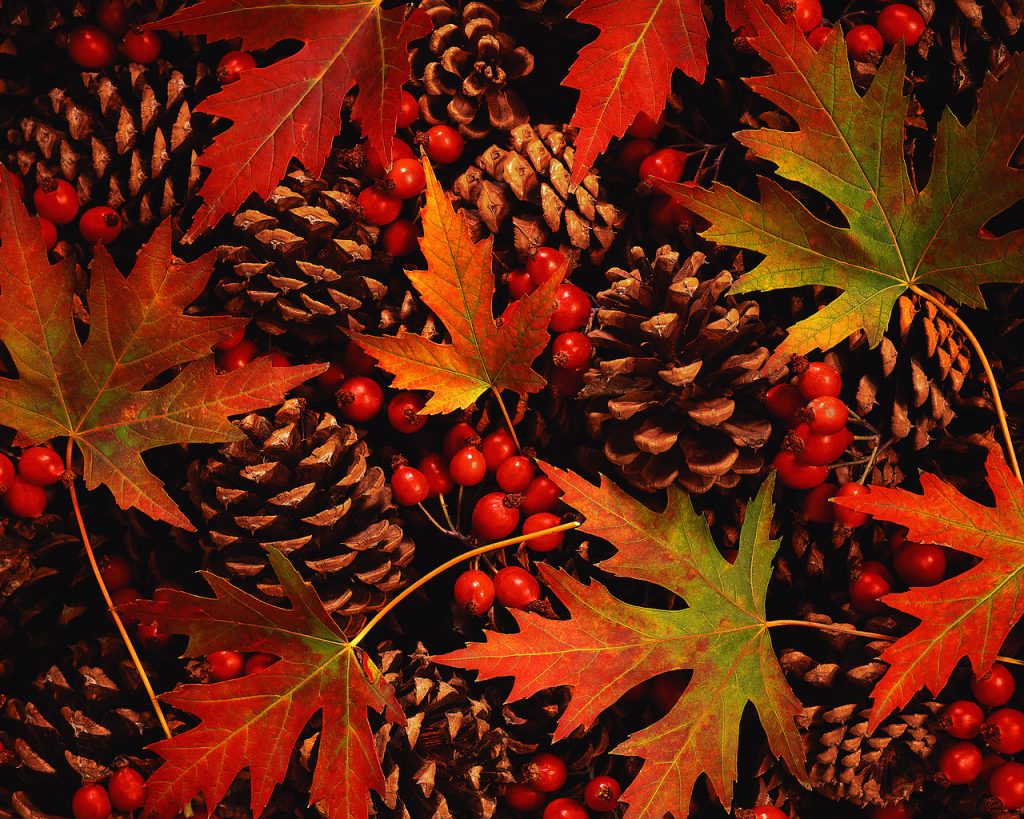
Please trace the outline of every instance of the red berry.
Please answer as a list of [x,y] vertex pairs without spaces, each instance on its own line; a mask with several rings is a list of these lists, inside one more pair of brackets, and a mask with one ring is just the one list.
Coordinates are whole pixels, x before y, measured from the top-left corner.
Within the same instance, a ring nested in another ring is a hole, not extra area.
[[270,654],[259,652],[249,655],[245,661],[243,672],[244,677],[253,674],[258,673],[274,664],[279,659]]
[[0,495],[8,490],[13,482],[16,475],[16,471],[13,462],[5,455],[0,452]]
[[836,433],[828,435],[819,435],[811,433],[808,425],[802,424],[795,429],[795,435],[803,440],[803,447],[797,456],[800,463],[816,466],[827,466],[839,458],[849,447],[853,441],[853,434],[845,428]]
[[113,37],[121,37],[127,30],[129,25],[127,13],[123,0],[100,0],[96,5],[96,19],[100,26]]
[[630,136],[645,139],[652,139],[658,136],[664,128],[665,122],[665,115],[664,110],[656,120],[651,118],[646,112],[639,111],[627,131]]
[[417,251],[419,235],[414,222],[404,218],[399,218],[385,228],[382,235],[382,241],[385,252],[389,255],[396,258],[411,255]]
[[170,641],[171,635],[161,631],[155,621],[141,622],[135,627],[135,634],[136,638],[140,644],[150,651],[161,651]]
[[[787,20],[792,19],[796,21],[801,31],[806,34],[820,25],[823,15],[820,0],[787,0],[781,5],[785,11],[783,19]],[[775,8],[779,9],[778,1]]]
[[619,152],[617,159],[618,164],[623,173],[633,176],[638,176],[640,166],[645,158],[658,148],[656,144],[652,139],[635,139],[624,142]]
[[391,479],[391,486],[395,500],[399,505],[408,506],[419,504],[429,496],[429,483],[425,475],[417,469],[406,465],[398,467],[394,472]]
[[1015,689],[1015,678],[1007,667],[999,663],[994,663],[989,671],[981,676],[972,675],[971,690],[975,698],[980,704],[990,707],[1000,707],[1009,702],[1013,696]]
[[484,495],[476,502],[472,514],[472,530],[475,535],[483,540],[492,541],[502,539],[511,534],[519,524],[520,513],[516,504],[511,500],[512,496],[499,492],[492,492]]
[[77,194],[73,186],[65,180],[49,178],[41,181],[33,194],[33,201],[39,216],[47,219],[55,225],[62,226],[71,223],[78,213],[79,205]]
[[849,412],[845,404],[839,399],[833,396],[821,396],[813,399],[806,405],[811,414],[810,429],[813,433],[826,435],[838,433],[845,428],[848,420]]
[[344,360],[346,368],[357,375],[368,376],[374,373],[376,366],[376,360],[362,349],[359,345],[353,342],[349,342],[346,346],[344,353]]
[[545,795],[523,783],[513,783],[505,790],[504,797],[506,804],[515,811],[532,812],[538,811],[544,806],[546,799]]
[[425,173],[422,165],[417,159],[403,158],[395,160],[386,178],[392,182],[394,186],[390,193],[394,196],[404,200],[417,197],[425,188]]
[[481,444],[481,449],[484,455],[488,471],[495,472],[509,458],[516,454],[517,448],[514,440],[508,429],[499,429],[484,437]]
[[146,65],[155,62],[161,53],[161,39],[158,31],[145,31],[137,29],[126,33],[122,46],[124,52],[131,62]]
[[[384,166],[382,159],[376,150],[367,143],[366,148],[366,162],[363,170],[368,177],[376,179],[384,177],[387,170]],[[404,141],[396,139],[392,145],[392,162],[405,158],[416,158],[412,148]]]
[[573,397],[579,392],[583,385],[583,372],[554,368],[548,379],[548,388],[554,397]]
[[751,810],[752,819],[789,819],[789,815],[778,808],[770,805],[753,807]]
[[269,360],[272,367],[285,367],[290,366],[290,361],[286,354],[276,351],[261,357]]
[[326,370],[315,378],[319,388],[329,393],[335,394],[347,377],[345,369],[339,364],[335,362],[331,362]]
[[1000,754],[1013,755],[1024,751],[1024,713],[1017,709],[1003,707],[990,714],[981,729],[982,735],[989,747]]
[[957,739],[971,739],[977,736],[980,732],[984,717],[983,711],[977,703],[970,700],[958,700],[946,706],[939,717],[939,727]]
[[880,612],[883,608],[880,598],[892,591],[892,581],[887,571],[881,572],[875,567],[881,564],[869,566],[873,561],[869,561],[862,564],[860,574],[851,582],[849,591],[851,602],[857,609],[866,614],[874,614]]
[[523,455],[513,455],[502,462],[496,471],[496,480],[499,486],[503,491],[511,493],[521,493],[526,490],[534,476],[536,469],[532,460]]
[[681,230],[703,229],[705,223],[677,199],[669,196],[657,195],[652,198],[648,211],[648,218],[650,227],[660,234],[676,234]]
[[812,489],[805,495],[802,506],[802,510],[806,518],[813,523],[824,524],[831,524],[835,519],[835,506],[830,500],[835,494],[837,488],[835,484],[825,483]]
[[[852,510],[839,504],[835,504],[835,513],[837,522],[841,525],[851,529],[857,528],[867,522],[869,518],[868,514]],[[840,498],[848,498],[862,496],[870,494],[870,488],[855,482],[850,482],[840,487],[835,497]]]
[[523,297],[533,292],[537,289],[537,285],[526,271],[525,269],[517,269],[510,272],[507,277],[507,283],[511,299],[515,300]]
[[841,375],[835,368],[828,364],[821,362],[811,362],[806,370],[797,378],[797,387],[802,396],[809,401],[819,397],[827,396],[838,397],[841,391],[842,383]]
[[785,450],[778,453],[772,461],[772,465],[776,470],[780,481],[786,486],[793,489],[810,489],[821,484],[826,480],[828,473],[827,467],[811,465],[799,462],[794,453]]
[[19,475],[14,478],[6,492],[0,497],[8,511],[14,516],[24,518],[36,518],[44,513],[47,503],[47,497],[44,489],[37,485],[27,482]]
[[224,55],[219,62],[217,68],[217,78],[222,85],[230,84],[240,79],[241,73],[257,67],[256,59],[248,52],[236,50]]
[[122,221],[120,215],[110,207],[104,206],[98,206],[87,209],[82,215],[79,221],[79,230],[84,240],[91,244],[100,243],[106,245],[117,239],[122,229]]
[[558,272],[566,263],[566,257],[560,250],[543,246],[538,248],[534,254],[527,262],[525,268],[536,286],[542,285]]
[[992,796],[999,801],[1005,810],[1016,810],[1024,807],[1024,764],[1013,762],[1006,762],[992,772],[989,782],[989,789]]
[[523,514],[529,516],[542,512],[551,512],[558,508],[559,500],[564,492],[550,479],[542,474],[532,479],[524,494],[520,509]]
[[555,337],[552,347],[552,360],[555,366],[562,369],[575,370],[581,370],[589,364],[593,351],[593,347],[588,337],[582,333],[574,331],[562,333]]
[[128,812],[138,810],[144,805],[146,793],[146,780],[139,772],[129,767],[125,767],[113,773],[108,782],[109,799],[113,809],[122,812]]
[[567,780],[568,772],[566,764],[560,757],[548,752],[542,752],[534,755],[524,768],[523,777],[523,782],[543,793],[551,793],[562,788]]
[[982,752],[973,742],[961,741],[948,746],[943,752],[939,760],[939,773],[946,784],[963,785],[974,781],[982,771]]
[[588,819],[589,814],[584,806],[574,799],[567,797],[561,797],[550,802],[545,808],[541,819]]
[[29,483],[44,487],[56,484],[65,472],[65,463],[59,454],[48,447],[39,446],[26,449],[21,455],[18,465],[18,475]]
[[99,560],[100,573],[108,592],[113,592],[130,585],[133,579],[131,565],[127,559],[119,555],[107,555]]
[[585,291],[570,283],[562,283],[555,292],[556,307],[550,318],[549,329],[554,332],[564,332],[578,330],[585,325],[590,314],[591,306],[590,301]]
[[464,144],[463,139],[457,130],[447,125],[436,125],[428,130],[426,134],[426,152],[431,161],[438,164],[449,164],[458,160],[462,154]]
[[679,671],[671,671],[658,676],[651,681],[650,694],[652,699],[659,710],[663,713],[668,713],[676,704],[687,686],[686,673]]
[[67,44],[69,56],[79,67],[90,70],[102,69],[112,64],[116,56],[116,50],[114,42],[104,30],[96,26],[90,25],[82,25],[72,31],[69,35]]
[[848,54],[853,60],[876,62],[881,56],[884,46],[882,35],[874,26],[867,24],[861,24],[850,29],[845,38]]
[[676,182],[681,179],[684,171],[687,157],[685,153],[672,148],[661,148],[653,152],[643,159],[639,167],[639,174],[641,181],[650,178],[665,180],[671,182]]
[[244,338],[240,343],[229,349],[218,352],[216,356],[217,365],[223,372],[233,372],[249,364],[257,355],[259,350],[254,341]]
[[902,39],[907,47],[911,47],[917,44],[923,35],[926,25],[922,15],[915,9],[903,3],[893,3],[883,8],[876,21],[876,25],[886,45],[892,46]]
[[240,327],[229,336],[216,343],[213,349],[219,351],[232,349],[240,344],[244,340],[246,331],[246,326]]
[[379,384],[372,379],[365,376],[353,376],[343,382],[337,394],[339,412],[346,421],[361,423],[371,420],[380,412],[383,404],[383,392]]
[[411,434],[421,429],[427,420],[426,416],[418,414],[426,402],[424,397],[419,393],[411,391],[403,391],[396,394],[388,404],[387,413],[388,419],[393,429],[406,434]]
[[536,578],[524,569],[517,566],[507,566],[498,571],[494,577],[495,596],[498,602],[507,608],[524,609],[540,598],[540,587]]
[[[450,460],[455,453],[467,445],[475,445],[480,443],[475,429],[469,424],[465,422],[459,422],[447,430],[443,439],[442,450],[446,459]],[[487,454],[487,447],[482,447],[486,458]],[[490,470],[490,462],[487,466]],[[513,443],[513,453],[515,448]]]
[[[561,523],[561,519],[556,515],[545,511],[528,516],[522,525],[523,534],[530,534],[557,526]],[[560,547],[564,539],[565,531],[551,533],[525,542],[529,549],[536,552],[548,552]]]
[[602,812],[608,812],[614,810],[618,804],[621,793],[621,787],[615,779],[609,776],[598,776],[591,780],[584,789],[584,799],[586,806],[595,811]]
[[378,226],[384,226],[394,221],[400,215],[402,204],[401,200],[371,185],[359,193],[357,200],[366,221],[370,224]]
[[887,805],[874,807],[869,814],[870,819],[911,819],[914,813],[913,809],[905,802],[900,802]]
[[89,784],[81,786],[73,795],[71,807],[74,819],[107,819],[111,812],[111,803],[105,788],[97,784]]
[[454,483],[448,471],[448,461],[441,453],[432,453],[423,457],[417,466],[427,479],[429,487],[428,497],[436,497],[452,490]]
[[244,668],[245,657],[242,653],[232,650],[219,650],[206,656],[206,661],[212,681],[219,682],[234,679],[242,675]]
[[401,100],[396,123],[396,128],[408,128],[419,118],[419,108],[417,100],[407,91],[403,89],[401,93]]
[[990,753],[983,756],[981,777],[985,782],[989,781],[994,771],[999,767],[1005,763],[1005,759],[998,754]]
[[489,576],[480,570],[467,570],[460,575],[455,584],[454,591],[454,598],[457,605],[471,615],[482,615],[490,609],[494,601],[495,595],[495,585]]
[[910,586],[933,586],[943,581],[946,577],[946,555],[943,547],[933,544],[925,544],[908,541],[904,541],[895,552],[893,560],[894,567],[901,578]]
[[[140,591],[133,587],[128,587],[117,590],[111,594],[111,599],[116,608],[131,602],[142,599],[142,595]],[[123,620],[129,619],[124,614],[120,614]]]
[[449,473],[453,482],[461,486],[475,486],[482,482],[487,472],[487,465],[482,452],[477,447],[469,446],[458,451],[452,458],[449,464]]
[[56,226],[49,220],[43,217],[38,217],[40,232],[44,245],[47,250],[52,250],[58,241],[58,234]]
[[765,405],[769,412],[776,418],[791,426],[796,426],[799,422],[797,416],[798,411],[805,406],[806,401],[795,386],[788,384],[779,384],[770,388],[765,395]]
[[820,26],[807,33],[807,41],[816,51],[821,49],[832,30],[832,29],[826,26]]

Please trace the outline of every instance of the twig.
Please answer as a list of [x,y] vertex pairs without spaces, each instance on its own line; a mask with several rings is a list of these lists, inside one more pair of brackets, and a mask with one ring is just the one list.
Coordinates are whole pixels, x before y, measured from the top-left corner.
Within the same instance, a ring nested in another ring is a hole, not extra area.
[[491,390],[497,400],[516,447],[517,452],[521,451],[521,446],[516,433],[513,423],[505,405],[500,392],[497,388],[492,386]]

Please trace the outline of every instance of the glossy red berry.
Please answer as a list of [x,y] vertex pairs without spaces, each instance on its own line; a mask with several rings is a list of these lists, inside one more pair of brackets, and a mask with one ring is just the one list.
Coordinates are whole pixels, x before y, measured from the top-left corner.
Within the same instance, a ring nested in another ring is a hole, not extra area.
[[519,523],[520,513],[514,496],[499,492],[493,492],[483,495],[474,506],[472,514],[472,532],[479,538],[486,541],[493,541],[505,538],[513,532]]
[[44,245],[47,250],[51,250],[56,246],[58,239],[58,234],[56,226],[49,220],[43,217],[38,217],[40,232]]
[[633,137],[644,139],[652,139],[658,136],[664,128],[665,124],[665,115],[664,111],[655,119],[642,111],[638,112],[632,123],[627,130],[627,134]]
[[587,807],[597,812],[608,812],[613,810],[617,807],[621,793],[621,787],[615,779],[609,776],[598,776],[591,780],[584,789],[584,801]]
[[695,229],[701,229],[703,224],[696,215],[678,200],[670,196],[658,195],[652,197],[648,212],[648,219],[650,227],[657,232],[662,234],[675,235],[681,230],[687,231]]
[[[787,15],[784,19],[792,19],[796,21],[801,31],[805,34],[813,30],[821,24],[823,13],[820,0],[787,0],[782,5]],[[779,0],[776,0],[776,8],[779,9]]]
[[639,167],[639,176],[641,180],[651,178],[674,182],[679,181],[682,177],[685,167],[687,155],[682,152],[672,148],[661,148],[653,152],[643,159]]
[[130,61],[144,65],[150,64],[156,61],[160,54],[162,45],[159,32],[155,31],[145,31],[137,29],[126,33],[122,46],[123,50]]
[[562,788],[567,781],[568,771],[566,764],[561,758],[554,754],[547,752],[542,752],[534,755],[524,768],[522,781],[526,784],[543,793],[552,793]]
[[483,438],[481,445],[481,450],[484,455],[488,471],[497,472],[498,468],[509,458],[518,453],[515,441],[507,429],[502,428],[490,433]]
[[95,8],[97,21],[102,28],[113,37],[121,37],[127,30],[129,26],[127,11],[123,0],[99,0]]
[[13,462],[4,454],[0,452],[0,494],[6,492],[10,487],[13,482],[16,475],[16,471]]
[[514,810],[525,812],[533,812],[541,810],[544,806],[546,801],[546,796],[533,788],[521,783],[514,783],[507,787],[504,794],[504,799],[507,805]]
[[336,362],[331,362],[326,370],[315,378],[317,385],[320,389],[332,394],[337,392],[341,385],[348,376],[344,368]]
[[65,472],[65,465],[61,456],[55,451],[49,447],[37,446],[24,450],[19,460],[18,467],[18,475],[29,483],[44,487],[56,484]]
[[562,369],[575,370],[581,370],[589,364],[593,351],[593,345],[585,334],[575,331],[562,333],[555,337],[552,347],[552,360],[555,366]]
[[344,362],[347,369],[351,372],[357,375],[368,376],[373,374],[376,368],[376,360],[366,352],[357,344],[350,342],[346,347],[344,353]]
[[401,100],[396,122],[396,128],[409,128],[419,118],[419,106],[415,97],[407,91],[403,89],[401,93]]
[[250,363],[258,355],[259,350],[255,342],[249,339],[244,339],[233,347],[218,352],[216,356],[217,365],[223,372],[230,372],[238,370]]
[[62,226],[71,223],[77,215],[79,207],[78,196],[73,186],[65,180],[61,179],[47,178],[40,182],[33,195],[33,201],[38,215],[51,221],[54,225]]
[[833,29],[826,26],[820,26],[807,33],[806,37],[808,42],[816,51],[821,49]]
[[47,498],[45,491],[42,487],[25,481],[21,476],[15,476],[8,489],[0,497],[8,511],[14,516],[24,518],[34,518],[42,515],[46,508]]
[[529,516],[542,512],[551,512],[558,508],[559,502],[563,492],[551,479],[543,475],[539,475],[532,479],[523,495],[522,503],[520,507],[522,514]]
[[425,173],[422,165],[417,159],[402,158],[394,161],[393,165],[386,178],[393,183],[392,195],[401,199],[407,199],[414,198],[422,192],[425,186]]
[[938,769],[943,782],[953,785],[963,785],[974,781],[982,771],[982,752],[973,742],[961,741],[952,744],[945,749],[940,756]]
[[540,587],[536,578],[524,569],[518,566],[507,566],[498,571],[493,578],[496,599],[502,605],[508,608],[523,609],[540,598]]
[[415,223],[405,218],[400,218],[385,227],[382,236],[382,242],[384,250],[388,255],[397,258],[411,255],[417,251],[419,236]]
[[116,48],[113,40],[103,29],[92,25],[82,25],[73,30],[69,35],[67,44],[69,57],[80,67],[89,70],[102,69],[112,64],[116,56]]
[[542,285],[558,272],[566,263],[566,257],[562,252],[554,248],[542,246],[538,248],[526,264],[525,269],[537,287]]
[[[363,171],[369,177],[375,179],[383,178],[387,171],[380,156],[375,149],[366,142],[366,161]],[[410,146],[402,140],[395,139],[392,145],[392,163],[403,158],[415,158],[415,154]]]
[[795,433],[803,442],[803,446],[798,455],[798,459],[801,463],[816,466],[826,466],[837,460],[849,447],[853,441],[853,434],[845,427],[835,434],[821,435],[811,433],[808,426],[802,424],[796,428]]
[[857,577],[851,581],[849,594],[851,602],[855,608],[866,614],[874,614],[880,612],[884,607],[880,598],[890,593],[892,589],[892,579],[880,564],[870,565],[873,561],[868,561],[863,564]]
[[146,781],[142,774],[128,766],[112,773],[107,785],[110,802],[114,810],[121,812],[129,812],[139,810],[145,802],[146,790]]
[[[869,514],[852,510],[836,503],[835,507],[836,521],[841,525],[851,529],[861,526],[869,520]],[[839,498],[849,498],[862,496],[870,494],[870,488],[855,482],[850,482],[840,487],[835,496]]]
[[111,803],[107,791],[103,786],[96,784],[90,784],[81,786],[73,795],[71,807],[74,819],[107,819],[111,813]]
[[454,591],[454,599],[457,606],[473,616],[485,614],[491,607],[495,598],[495,585],[489,576],[480,570],[467,570],[460,575],[455,584]]
[[461,134],[455,129],[447,125],[436,125],[428,130],[426,134],[426,152],[431,161],[438,164],[449,164],[458,160],[462,155],[464,144]]
[[452,490],[454,483],[448,471],[448,460],[441,453],[432,453],[423,457],[418,464],[418,468],[427,479],[429,487],[428,497],[436,497]]
[[107,206],[98,206],[87,209],[82,215],[79,221],[79,230],[82,237],[85,241],[91,244],[99,243],[104,245],[109,244],[117,239],[121,232],[123,223],[121,218],[117,211]]
[[396,197],[383,192],[373,185],[362,190],[357,197],[357,202],[361,209],[364,218],[370,225],[383,226],[395,221],[401,213],[402,201]]
[[245,51],[235,50],[224,55],[219,62],[217,68],[217,77],[222,86],[236,82],[244,71],[251,70],[257,66],[255,58],[249,53]]
[[989,789],[992,796],[999,801],[1005,810],[1016,810],[1024,807],[1024,764],[1013,762],[1006,762],[992,772],[989,782]]
[[258,673],[274,664],[279,659],[270,654],[258,652],[248,656],[245,661],[243,672],[243,676],[247,676]]
[[499,487],[505,492],[514,493],[522,493],[527,489],[536,472],[536,467],[531,459],[521,455],[513,455],[504,460],[497,469],[495,477]]
[[133,579],[131,565],[127,559],[120,555],[108,555],[101,558],[99,562],[101,578],[110,593],[129,586]]
[[[561,523],[561,519],[556,515],[548,512],[541,512],[528,516],[522,526],[523,535],[530,534],[557,526]],[[530,550],[537,552],[548,552],[560,547],[564,539],[565,531],[560,531],[534,538],[525,543]]]
[[426,402],[422,394],[411,391],[400,391],[389,402],[387,412],[388,419],[392,427],[399,432],[406,434],[415,433],[423,427],[427,420],[427,416],[418,414]]
[[806,401],[797,388],[790,384],[779,384],[770,388],[765,395],[765,406],[774,417],[790,426],[795,426],[799,423],[797,414],[805,405]]
[[863,24],[852,27],[847,33],[845,38],[848,54],[853,60],[875,62],[880,58],[884,48],[884,42],[881,34],[877,28],[869,24]]
[[819,397],[827,396],[838,397],[841,391],[842,381],[840,373],[832,366],[823,362],[811,362],[808,366],[807,370],[800,374],[797,380],[797,386],[800,393],[805,399],[809,401]]
[[235,331],[229,336],[216,343],[212,349],[219,351],[233,349],[245,339],[246,327],[242,326]]
[[[448,429],[445,434],[442,445],[442,451],[446,459],[450,460],[455,453],[467,445],[480,445],[479,437],[475,429],[469,424],[465,422],[459,422]],[[482,447],[486,459],[487,455],[487,447]],[[487,466],[490,470],[490,462]],[[513,443],[513,453],[515,448]]]
[[642,161],[657,149],[656,143],[650,139],[632,139],[624,142],[617,156],[617,163],[622,172],[631,176],[637,176]]
[[290,366],[291,362],[287,355],[278,351],[273,351],[259,358],[267,358],[270,362],[272,367],[285,367]]
[[399,505],[409,506],[421,503],[429,496],[429,483],[425,475],[417,469],[406,465],[396,468],[391,479],[391,485],[394,498]]
[[453,482],[461,486],[475,486],[482,482],[487,473],[487,467],[485,459],[480,449],[469,445],[458,451],[452,458],[449,464],[449,473]]
[[685,672],[673,671],[659,675],[651,681],[650,695],[656,706],[663,713],[667,713],[674,707],[685,690],[687,683]]
[[567,332],[581,329],[586,323],[590,315],[591,307],[590,301],[585,291],[570,283],[562,283],[555,291],[556,307],[550,318],[549,329],[554,332]]
[[507,276],[507,283],[511,299],[514,300],[521,298],[535,291],[538,287],[525,269],[517,269],[509,272]]
[[926,25],[923,17],[917,10],[908,5],[901,3],[892,3],[881,10],[876,21],[876,25],[886,45],[892,46],[902,39],[908,48],[917,44],[925,31]]
[[828,475],[828,467],[818,466],[801,463],[793,452],[783,450],[776,455],[772,462],[781,483],[786,486],[793,489],[811,489],[825,482]]
[[804,516],[811,522],[821,524],[831,524],[835,519],[835,506],[830,499],[836,495],[837,485],[829,483],[825,483],[808,491],[803,500],[802,509]]
[[339,408],[339,412],[346,421],[361,423],[371,420],[380,412],[383,404],[383,391],[378,383],[372,379],[365,376],[354,376],[345,380],[340,387],[336,396]]
[[980,733],[984,718],[983,710],[976,702],[969,700],[957,700],[944,708],[939,718],[939,727],[945,732],[958,739],[972,739]]
[[910,586],[933,586],[943,581],[946,577],[947,564],[945,550],[939,545],[904,541],[894,552],[893,565],[900,577]]
[[240,652],[232,650],[219,650],[206,656],[206,663],[208,667],[211,680],[216,683],[237,678],[243,674],[245,660],[244,655]]
[[1004,707],[996,710],[990,714],[981,729],[982,735],[989,747],[1000,754],[1013,755],[1024,751],[1024,713],[1017,709]]
[[848,408],[839,398],[832,396],[821,396],[811,400],[807,405],[811,418],[809,424],[811,432],[818,434],[836,434],[845,428],[848,420],[849,414]]
[[975,698],[980,704],[990,707],[1001,707],[1010,701],[1015,691],[1015,678],[1007,667],[999,663],[994,663],[989,671],[980,676],[972,675],[971,690]]
[[585,807],[574,799],[567,797],[562,797],[553,800],[546,806],[542,815],[542,819],[588,819],[589,815]]

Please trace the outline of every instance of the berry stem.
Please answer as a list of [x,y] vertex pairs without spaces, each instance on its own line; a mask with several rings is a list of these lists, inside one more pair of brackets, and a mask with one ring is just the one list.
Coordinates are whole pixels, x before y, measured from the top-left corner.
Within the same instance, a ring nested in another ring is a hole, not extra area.
[[496,387],[492,386],[491,389],[498,402],[507,425],[516,447],[517,452],[521,452],[521,446],[515,431],[513,423],[505,405],[500,392]]
[[891,438],[884,443],[878,438],[865,467],[858,481],[862,485],[866,485],[866,483],[879,455],[894,443],[895,438]]
[[1003,406],[995,376],[987,357],[979,341],[969,327],[957,314],[955,310],[916,285],[910,284],[909,289],[917,295],[932,303],[953,322],[965,335],[971,343],[983,367],[991,392],[997,416],[1004,440],[1010,465],[1018,481],[1024,482],[1018,462],[1008,424],[1007,416]]
[[457,528],[453,522],[448,509],[444,494],[439,494],[439,501],[445,519],[451,531],[458,531]]
[[575,528],[581,525],[576,520],[548,528],[487,544],[462,553],[450,559],[429,572],[404,589],[373,617],[349,643],[353,646],[358,645],[375,626],[402,601],[431,580],[449,569],[471,558],[501,549],[507,546],[525,542],[551,534]]
[[459,533],[453,529],[447,529],[443,526],[431,515],[422,502],[417,504],[417,505],[421,511],[432,525],[442,533],[454,537],[461,537]]

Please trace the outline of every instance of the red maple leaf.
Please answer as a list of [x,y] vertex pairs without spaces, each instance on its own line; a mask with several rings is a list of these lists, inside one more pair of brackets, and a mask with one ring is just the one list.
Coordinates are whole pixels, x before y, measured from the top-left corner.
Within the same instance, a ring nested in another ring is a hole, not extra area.
[[351,115],[388,166],[403,84],[409,77],[408,43],[431,32],[430,19],[420,10],[406,17],[404,6],[383,10],[381,0],[204,0],[148,27],[221,40],[239,38],[246,49],[266,49],[288,38],[304,43],[296,53],[269,66],[248,71],[197,107],[198,112],[229,119],[234,123],[200,158],[200,164],[212,170],[199,191],[204,200],[187,235],[192,239],[224,215],[235,211],[252,191],[265,198],[284,175],[293,156],[317,176],[341,127],[341,104],[345,94],[358,84],[358,93]]
[[703,81],[707,65],[706,46],[708,35],[700,0],[584,0],[568,17],[600,29],[599,37],[581,50],[562,85],[580,90],[580,97],[570,125],[581,129],[575,143],[575,155],[571,184],[578,185],[613,137],[623,136],[639,112],[657,120],[665,107],[674,70],[678,68],[699,82]]

